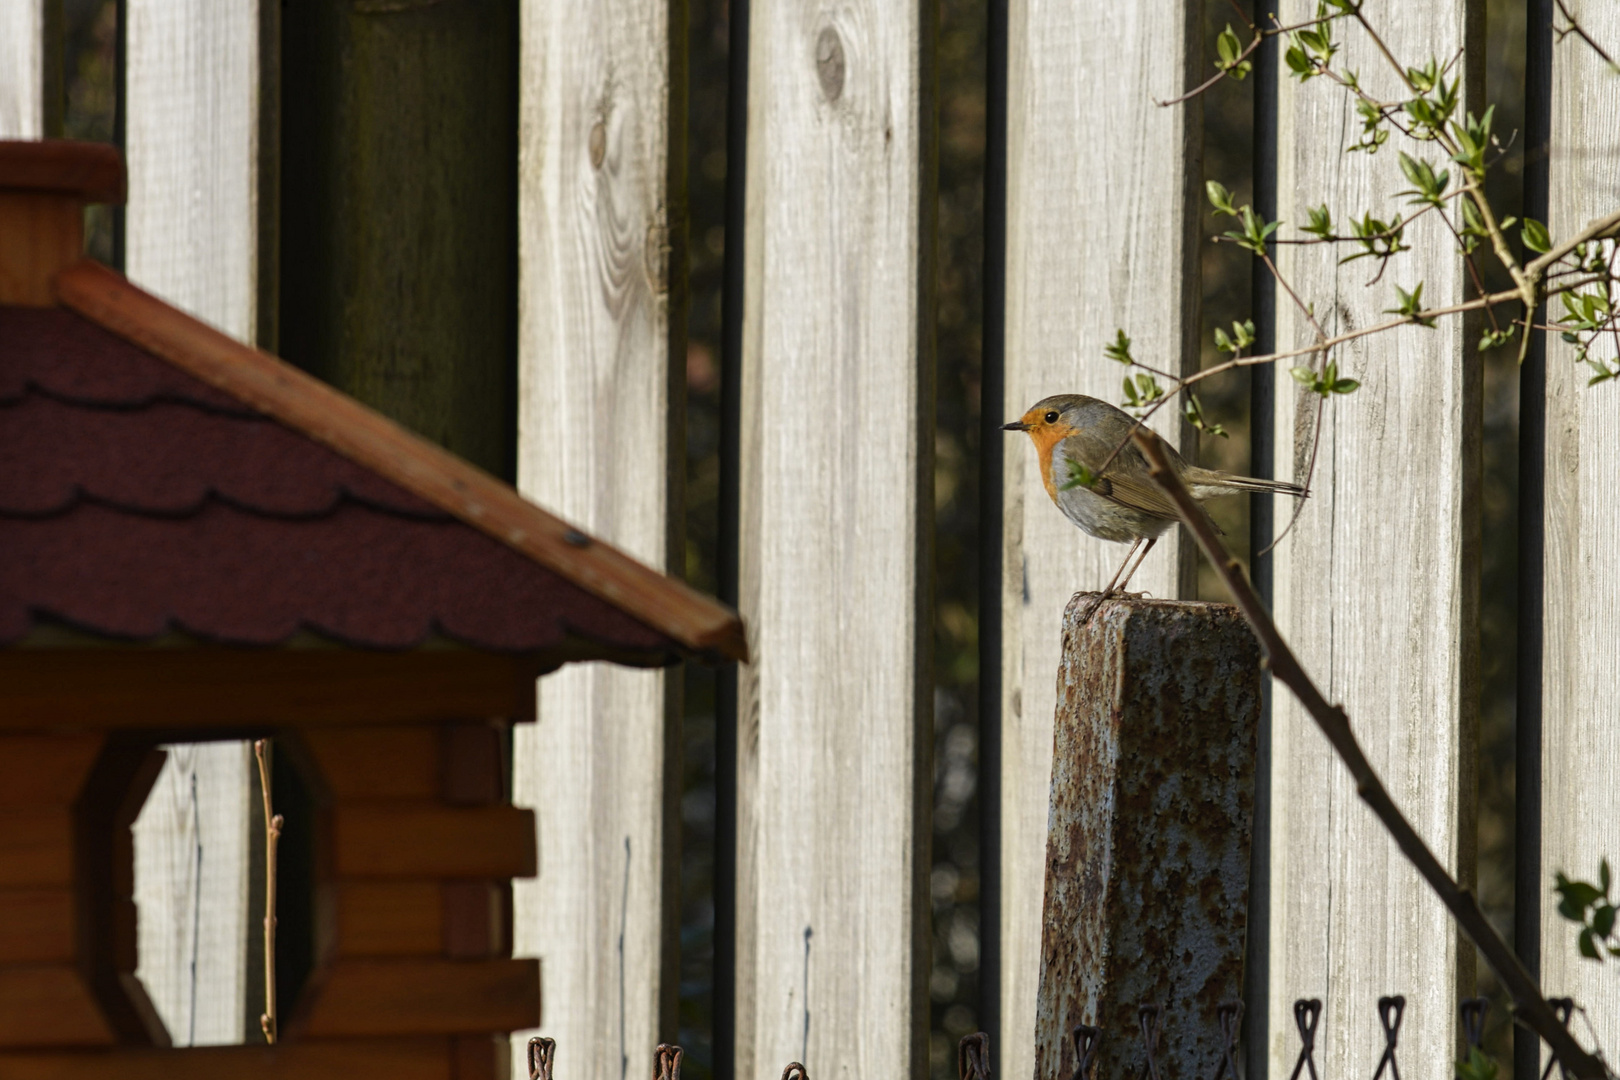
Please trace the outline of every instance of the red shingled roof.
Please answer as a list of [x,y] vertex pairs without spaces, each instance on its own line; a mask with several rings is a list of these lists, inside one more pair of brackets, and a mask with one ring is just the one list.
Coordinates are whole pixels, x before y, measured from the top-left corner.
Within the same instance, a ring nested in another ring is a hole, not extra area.
[[[45,621],[119,639],[148,640],[177,631],[225,644],[275,645],[307,630],[356,647],[407,648],[439,636],[489,650],[660,662],[681,654],[741,657],[747,651],[735,613],[557,521],[506,486],[282,362],[241,345],[138,290],[108,269],[86,261],[57,274],[54,288],[63,308],[0,307],[0,644],[17,642]],[[0,188],[6,187],[7,154],[0,151]]]

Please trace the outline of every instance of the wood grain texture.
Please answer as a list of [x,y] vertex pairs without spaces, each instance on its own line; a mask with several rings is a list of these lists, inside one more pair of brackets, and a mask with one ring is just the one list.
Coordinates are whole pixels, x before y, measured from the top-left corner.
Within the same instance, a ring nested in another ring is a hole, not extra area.
[[114,1035],[79,971],[72,965],[0,967],[0,1048],[92,1046],[112,1045]]
[[533,1027],[540,1017],[539,961],[502,959],[467,961],[428,959],[392,960],[354,960],[341,961],[330,969],[306,1010],[302,1009],[289,1026],[288,1039],[385,1035],[486,1033],[505,1032]]
[[444,915],[441,883],[436,880],[418,881],[347,881],[338,883],[336,890],[336,932],[333,946],[338,957],[435,955],[441,951]]
[[[1005,400],[985,403],[1013,420],[1047,394],[1078,392],[1118,402],[1123,369],[1103,355],[1103,345],[1124,327],[1137,357],[1158,367],[1181,371],[1198,365],[1198,229],[1200,105],[1161,109],[1151,99],[1173,97],[1203,77],[1197,7],[1169,0],[1109,5],[1013,0],[1009,6]],[[1009,432],[1004,471],[1001,877],[1001,1070],[1012,1077],[1032,1074],[1048,795],[1063,610],[1074,591],[1102,588],[1122,560],[1127,548],[1084,536],[1050,503],[1028,438]],[[1132,585],[1165,599],[1192,595],[1192,547],[1177,529],[1163,537]],[[1184,430],[1174,406],[1164,409],[1153,426],[1176,441]]]
[[73,895],[69,888],[0,889],[0,965],[66,963],[73,962],[76,946]]
[[[1615,620],[1620,608],[1620,570],[1613,543],[1620,534],[1620,419],[1614,382],[1586,388],[1589,369],[1573,365],[1573,350],[1551,333],[1547,337],[1546,383],[1544,629],[1542,700],[1541,903],[1541,980],[1547,994],[1571,996],[1585,1009],[1599,1046],[1612,1050],[1620,1041],[1620,993],[1611,963],[1600,965],[1578,957],[1575,927],[1556,913],[1556,898],[1549,893],[1555,871],[1596,882],[1600,856],[1620,867],[1620,829],[1611,795],[1620,779],[1620,730],[1616,729],[1614,705],[1620,686],[1620,649],[1616,646]],[[1572,37],[1552,46],[1552,95],[1548,225],[1556,243],[1620,206],[1620,177],[1613,168],[1620,124],[1620,80],[1582,43]],[[1569,5],[1589,32],[1612,53],[1620,37],[1620,7],[1587,0]],[[1564,314],[1561,300],[1549,301],[1548,314],[1556,319]],[[1592,354],[1614,359],[1612,339]],[[1577,1019],[1576,1028],[1586,1045],[1586,1028]]]
[[300,737],[332,798],[344,802],[383,800],[433,800],[439,795],[441,763],[439,757],[441,737],[437,727],[428,725],[357,728],[334,728],[304,732]]
[[247,742],[169,744],[163,770],[134,823],[135,900],[138,919],[137,974],[176,1046],[241,1044],[248,994],[259,991],[248,979],[248,951],[257,935],[249,917],[251,748]]
[[65,886],[73,882],[73,820],[68,808],[0,810],[0,887]]
[[104,143],[56,138],[45,141],[18,140],[0,133],[0,189],[15,189],[71,195],[86,203],[124,204],[127,194],[127,179],[123,154],[118,147]]
[[[590,538],[482,470],[279,359],[245,345],[173,309],[93,261],[85,260],[56,276],[57,299],[88,318],[394,482],[551,569],[700,654],[736,658],[748,655],[742,626],[735,612],[607,544]],[[555,661],[603,657],[605,651],[576,642]],[[609,655],[609,659],[635,663],[638,658]],[[641,657],[643,664],[662,659]]]
[[49,0],[8,0],[0,6],[0,139],[40,139],[59,132],[61,113],[60,103],[61,77],[60,5]]
[[290,726],[435,721],[477,716],[524,717],[532,713],[534,665],[528,659],[458,650],[394,653],[318,649],[281,651],[112,647],[87,649],[27,649],[0,651],[0,730],[24,732],[83,727],[175,730],[233,725],[251,730]]
[[331,810],[333,872],[340,877],[377,877],[488,878],[529,877],[536,873],[535,811],[512,806],[456,807],[402,803],[337,806]]
[[[519,188],[519,483],[524,493],[655,568],[679,571],[684,467],[685,283],[685,6],[653,0],[596,0],[573,6],[526,0],[521,5]],[[676,1039],[679,909],[679,673],[626,671],[593,664],[559,672],[539,684],[538,725],[515,732],[515,801],[538,808],[541,867],[537,880],[514,884],[514,950],[544,958],[549,1007],[542,1030],[565,1047],[570,1069],[588,1080],[615,1078],[658,1043]],[[521,1069],[528,1031],[513,1036],[514,1060]]]
[[105,738],[102,734],[76,734],[72,735],[16,736],[0,738],[0,807],[69,806],[78,795]]
[[512,351],[515,231],[514,164],[518,3],[444,3],[437,0],[359,0],[347,3],[281,3],[281,48],[284,130],[281,205],[282,350],[302,368],[493,474],[510,477],[513,451]]
[[[125,146],[129,191],[125,220],[125,268],[132,280],[235,339],[272,346],[275,313],[274,236],[276,142],[260,138],[275,101],[260,60],[276,55],[280,42],[263,40],[262,6],[271,16],[279,6],[266,0],[130,0],[123,9]],[[248,951],[254,944],[249,891],[250,746],[240,743],[175,745],[135,830],[140,967],[136,970],[176,1046],[242,1043],[248,995],[260,992],[249,975]]]
[[1166,1009],[1159,1061],[1173,1062],[1181,1076],[1215,1076],[1223,1048],[1220,1008],[1241,994],[1261,683],[1259,646],[1236,608],[1220,604],[1119,598],[1091,613],[1096,594],[1078,594],[1065,609],[1063,661],[1059,676],[1035,1048],[1036,1077],[1068,1077],[1078,1072],[1071,1034],[1082,1023],[1112,1034],[1097,1045],[1096,1077],[1142,1075],[1144,1062],[1140,1039],[1118,1037],[1137,1030],[1140,1007],[1150,1002]]
[[739,673],[735,1075],[774,1078],[787,1061],[800,1060],[816,1075],[917,1076],[926,1071],[929,811],[932,745],[931,574],[935,163],[933,96],[934,4],[859,1],[834,5],[754,4],[750,13],[745,295],[741,373],[739,596],[759,645],[756,662]]
[[[274,235],[262,235],[261,198],[268,196],[266,211],[274,212],[273,186],[264,191],[264,179],[274,167],[275,143],[260,139],[263,103],[261,56],[275,54],[276,43],[261,41],[261,0],[132,0],[125,6],[125,149],[130,189],[125,220],[125,267],[132,280],[235,338],[262,342],[258,328],[273,321],[274,281],[264,272],[263,245],[275,246]],[[261,307],[268,298],[272,308],[261,321]]]
[[72,197],[39,191],[0,190],[0,303],[30,307],[47,307],[55,304],[51,284],[55,274],[81,258],[83,247],[83,203]]
[[[1467,886],[1473,881],[1475,764],[1478,697],[1479,435],[1482,424],[1476,326],[1452,319],[1364,338],[1336,354],[1339,371],[1363,385],[1319,408],[1321,399],[1281,376],[1275,425],[1279,478],[1304,480],[1317,416],[1321,427],[1311,499],[1274,556],[1274,610],[1279,629],[1329,700],[1343,703],[1372,767],[1441,862]],[[1368,809],[1312,722],[1286,692],[1273,694],[1268,1037],[1271,1073],[1287,1075],[1299,1047],[1290,1004],[1301,996],[1325,1001],[1315,1060],[1323,1075],[1371,1075],[1384,1045],[1375,1005],[1381,994],[1404,993],[1408,1003],[1401,1032],[1401,1066],[1413,1075],[1449,1073],[1457,1041],[1457,1001],[1474,992],[1474,951]],[[1413,145],[1397,132],[1379,155],[1343,152],[1361,130],[1353,99],[1328,81],[1279,78],[1278,212],[1287,235],[1324,201],[1338,222],[1389,206],[1406,184],[1394,147],[1443,165],[1432,144]],[[1339,266],[1341,252],[1325,246],[1284,248],[1279,265],[1329,334],[1370,324],[1421,278],[1425,305],[1465,300],[1466,273],[1449,231],[1431,216],[1406,230],[1412,249],[1370,288],[1376,269],[1361,261]],[[1409,65],[1458,56],[1463,109],[1480,109],[1482,5],[1473,0],[1448,0],[1424,5],[1385,5],[1368,15],[1391,50]],[[1344,46],[1334,63],[1358,71],[1369,94],[1391,101],[1407,93],[1365,32],[1350,24],[1334,32]],[[1279,348],[1307,345],[1311,330],[1279,289],[1277,339]],[[1278,10],[1284,23],[1309,17],[1315,4],[1294,0]]]
[[254,1046],[100,1052],[0,1053],[0,1074],[11,1080],[103,1080],[111,1074],[123,1080],[264,1080],[464,1080],[457,1070],[457,1038],[399,1037],[386,1039],[284,1042],[274,1047]]

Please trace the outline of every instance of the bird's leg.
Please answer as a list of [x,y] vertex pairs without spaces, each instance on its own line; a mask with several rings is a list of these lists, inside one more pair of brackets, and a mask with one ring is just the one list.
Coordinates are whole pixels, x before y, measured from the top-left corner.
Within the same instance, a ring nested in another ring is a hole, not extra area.
[[1083,626],[1094,615],[1104,601],[1115,594],[1116,585],[1120,584],[1120,578],[1139,548],[1143,543],[1143,538],[1138,537],[1134,542],[1125,559],[1109,583],[1091,604],[1081,622]]
[[1140,567],[1156,542],[1157,537],[1148,538],[1135,565],[1119,584],[1118,591],[1124,593],[1131,577]]
[[1120,584],[1120,577],[1143,542],[1143,538],[1138,537],[1133,543],[1123,562],[1101,594],[1103,599],[1113,595],[1116,585]]

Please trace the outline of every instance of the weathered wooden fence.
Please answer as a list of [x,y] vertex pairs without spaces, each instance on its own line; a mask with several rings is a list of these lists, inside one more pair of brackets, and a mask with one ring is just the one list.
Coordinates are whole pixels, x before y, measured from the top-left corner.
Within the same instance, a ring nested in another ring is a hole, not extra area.
[[[527,494],[652,564],[678,569],[685,341],[685,27],[679,6],[653,0],[522,1],[512,26],[466,5],[357,0],[328,26],[370,81],[322,113],[342,65],[306,27],[284,42],[281,5],[264,0],[125,0],[123,116],[131,185],[123,248],[131,278],[241,338],[288,351],[386,407],[389,386],[437,378],[437,348],[482,357],[474,391],[445,386],[413,421],[495,470],[512,461]],[[736,805],[735,950],[735,1075],[765,1078],[796,1057],[820,1075],[920,1076],[926,1027],[934,160],[933,4],[861,1],[805,8],[771,0],[732,0],[732,18],[746,20],[747,162],[732,160],[743,233],[726,238],[742,267],[726,318],[739,328],[737,592],[758,659],[738,677]],[[1272,560],[1278,622],[1331,698],[1346,703],[1372,760],[1429,843],[1464,882],[1472,875],[1478,686],[1481,380],[1471,324],[1383,334],[1340,355],[1364,388],[1328,406],[1282,382],[1272,417],[1278,475],[1300,475],[1315,453],[1314,498]],[[1154,107],[1209,71],[1197,7],[1163,0],[1108,6],[989,0],[1004,54],[1004,204],[1005,332],[985,409],[1011,417],[1053,391],[1116,395],[1101,343],[1128,326],[1138,354],[1185,371],[1199,356],[1200,106]],[[515,797],[539,810],[540,876],[515,896],[515,946],[544,960],[545,1022],[571,1078],[621,1076],[675,1030],[679,674],[588,667],[550,677],[514,750]],[[1590,873],[1600,853],[1620,856],[1610,793],[1620,776],[1616,699],[1620,432],[1610,400],[1582,390],[1556,340],[1524,369],[1526,619],[1520,639],[1539,687],[1521,714],[1520,951],[1539,960],[1546,989],[1581,999],[1606,1045],[1620,1043],[1620,990],[1602,968],[1580,964],[1544,893],[1553,868]],[[1444,1076],[1457,1038],[1454,1002],[1473,988],[1473,953],[1377,828],[1306,718],[1279,696],[1263,729],[1261,923],[1250,927],[1250,962],[1266,972],[1251,1067],[1286,1075],[1296,1052],[1290,1003],[1303,996],[1327,1002],[1318,1059],[1330,1075],[1369,1075],[1381,1045],[1367,1001],[1398,990],[1410,1001],[1402,1052],[1409,1071]],[[981,522],[1002,557],[1000,632],[982,646],[1000,681],[999,869],[985,933],[1000,1074],[1031,1076],[1059,626],[1070,593],[1103,581],[1117,552],[1078,534],[1049,507],[1028,453],[1010,452]],[[143,823],[142,970],[177,1041],[238,1041],[252,1007],[199,1012],[195,1004],[241,985],[248,923],[245,752],[225,746],[175,756]],[[1551,1],[1531,7],[1531,154],[1528,216],[1546,217],[1555,236],[1620,203],[1620,84],[1588,50],[1551,46]],[[1390,197],[1398,180],[1387,158],[1342,153],[1354,103],[1323,79],[1300,86],[1274,65],[1275,174],[1279,218],[1297,222],[1319,200],[1356,211]],[[0,137],[37,137],[61,130],[60,5],[52,0],[0,0]],[[1370,5],[1395,52],[1460,57],[1465,109],[1481,107],[1483,0]],[[432,56],[456,87],[472,69],[514,63],[517,101],[472,137],[430,111],[437,85],[400,89]],[[1325,248],[1289,248],[1278,257],[1332,331],[1377,317],[1381,299]],[[392,162],[432,162],[433,182],[369,173],[326,202],[282,191],[295,157],[305,183],[351,183],[342,151],[363,134]],[[1464,299],[1464,269],[1431,221],[1411,229],[1431,303]],[[1171,540],[1135,581],[1159,597],[1189,596],[1194,586],[1190,548]],[[471,273],[486,303],[434,314],[433,288]],[[516,354],[516,454],[509,453],[498,370]],[[1620,43],[1620,11],[1588,1],[1580,13],[1597,38]],[[1375,94],[1387,77],[1362,36],[1342,35]],[[1282,347],[1308,339],[1298,312],[1280,302],[1273,334]],[[286,283],[332,300],[289,315]],[[299,356],[292,346],[318,338],[349,360]],[[459,211],[514,204],[462,233]],[[419,127],[367,125],[393,107]],[[1313,14],[1310,0],[1287,0],[1283,22]],[[283,47],[305,65],[288,80]]]

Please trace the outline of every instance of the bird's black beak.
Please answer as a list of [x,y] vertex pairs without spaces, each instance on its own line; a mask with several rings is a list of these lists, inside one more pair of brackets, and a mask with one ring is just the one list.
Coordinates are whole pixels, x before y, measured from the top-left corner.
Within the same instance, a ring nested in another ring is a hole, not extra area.
[[1021,420],[1015,421],[1002,425],[1002,430],[1013,431],[1022,431],[1027,432],[1031,426]]

